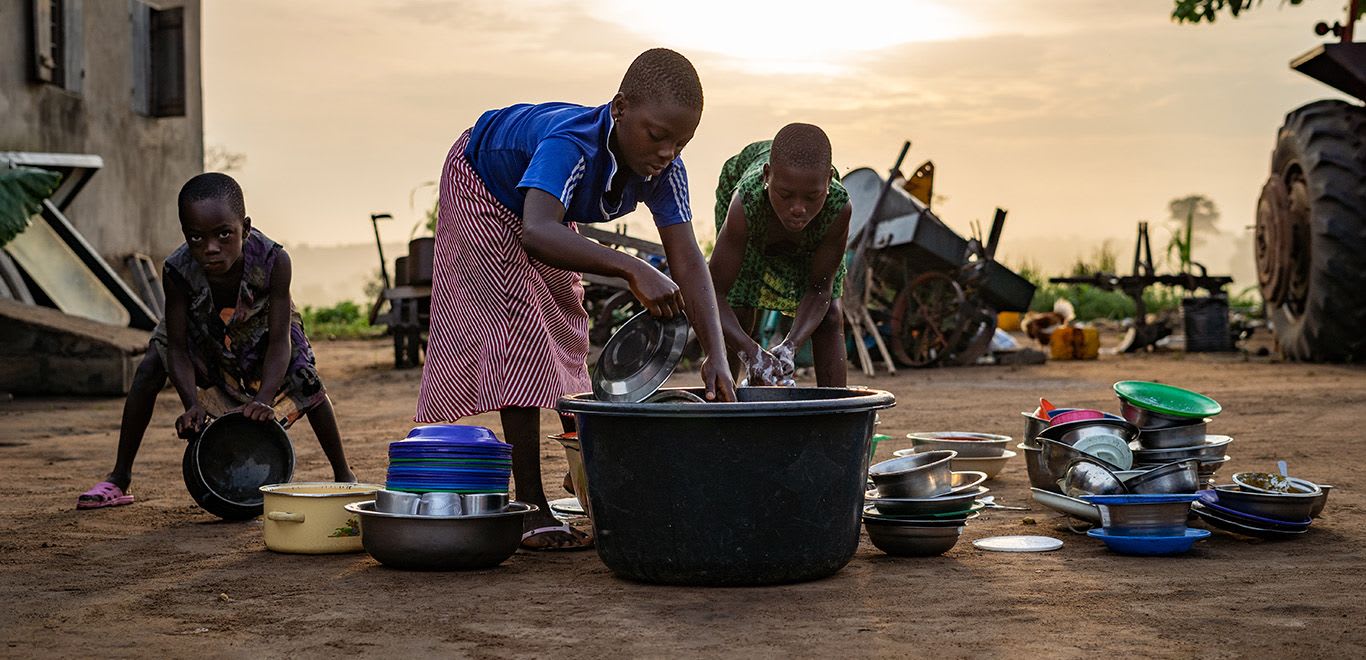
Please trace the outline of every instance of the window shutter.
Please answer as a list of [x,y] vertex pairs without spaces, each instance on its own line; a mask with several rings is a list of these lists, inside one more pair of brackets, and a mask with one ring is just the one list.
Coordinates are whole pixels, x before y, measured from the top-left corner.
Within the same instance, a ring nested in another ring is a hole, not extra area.
[[63,31],[62,46],[62,85],[67,91],[78,94],[82,91],[84,74],[83,0],[61,0],[62,10],[62,22],[61,27]]
[[151,111],[154,116],[184,116],[186,111],[184,31],[184,12],[182,6],[163,10],[154,10],[150,13]]
[[53,46],[52,31],[54,7],[54,0],[32,0],[33,54],[33,77],[36,82],[55,82],[57,71],[57,63],[53,56]]
[[150,11],[148,5],[140,0],[129,0],[131,39],[131,53],[132,107],[135,113],[146,116],[151,114],[149,101],[150,97],[150,85],[149,81],[150,71]]

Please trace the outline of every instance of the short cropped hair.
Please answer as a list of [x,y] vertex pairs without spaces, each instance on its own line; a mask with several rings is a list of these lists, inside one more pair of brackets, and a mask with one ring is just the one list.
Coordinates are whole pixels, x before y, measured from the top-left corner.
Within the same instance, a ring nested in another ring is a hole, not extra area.
[[830,142],[825,132],[815,125],[802,123],[792,123],[783,127],[774,138],[771,146],[770,161],[789,166],[805,169],[829,169],[832,164],[832,151]]
[[237,214],[246,217],[243,192],[239,184],[229,175],[216,172],[206,172],[193,177],[185,183],[180,191],[178,199],[178,208],[183,212],[189,204],[208,199],[223,200]]
[[697,72],[689,60],[678,52],[664,48],[654,48],[641,53],[628,68],[622,80],[619,91],[627,100],[648,103],[654,101],[675,103],[688,108],[701,111],[703,106],[703,91]]

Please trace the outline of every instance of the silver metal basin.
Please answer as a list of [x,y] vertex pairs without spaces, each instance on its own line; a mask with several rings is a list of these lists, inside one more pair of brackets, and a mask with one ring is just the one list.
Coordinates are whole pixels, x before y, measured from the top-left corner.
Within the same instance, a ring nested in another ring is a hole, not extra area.
[[946,431],[948,432],[924,432],[907,434],[917,452],[940,450],[948,450],[957,452],[959,458],[988,458],[1002,456],[1011,440],[1010,436],[970,432]]
[[884,498],[876,491],[869,491],[866,502],[874,506],[879,514],[905,517],[938,514],[962,510],[970,508],[974,500],[990,492],[987,487],[980,487],[954,494],[930,498]]
[[935,497],[949,493],[952,488],[952,476],[950,460],[958,454],[952,451],[929,451],[896,458],[878,463],[869,468],[869,475],[876,485],[881,496],[895,498],[914,498]]
[[1208,423],[1211,418],[1206,418],[1193,423],[1177,426],[1140,430],[1137,440],[1140,446],[1145,449],[1168,449],[1188,447],[1201,444],[1204,440]]
[[1144,430],[1173,427],[1189,424],[1192,420],[1191,418],[1180,417],[1162,414],[1137,407],[1120,398],[1121,416],[1139,428]]
[[1026,443],[1021,443],[1016,447],[1024,453],[1027,472],[1031,487],[1055,493],[1060,492],[1056,479],[1046,466],[1042,446],[1032,446]]
[[1059,483],[1062,492],[1069,496],[1123,494],[1129,491],[1118,476],[1101,462],[1094,459],[1084,457],[1075,459],[1068,464]]
[[1191,506],[1191,502],[1182,502],[1127,504],[1096,504],[1101,514],[1102,526],[1108,531],[1124,535],[1148,535],[1152,536],[1177,535],[1184,533]]
[[891,556],[922,557],[941,555],[955,546],[962,534],[963,525],[931,527],[865,518],[864,525],[870,539],[874,546]]
[[1140,494],[1190,494],[1199,490],[1199,472],[1200,462],[1196,459],[1185,460],[1161,465],[1129,479],[1125,483],[1131,493]]
[[1282,493],[1264,493],[1245,491],[1234,485],[1220,485],[1215,487],[1219,505],[1240,512],[1275,520],[1298,521],[1311,517],[1312,512],[1322,492],[1300,494]]
[[1223,457],[1228,446],[1233,440],[1230,436],[1222,435],[1205,435],[1202,442],[1191,446],[1161,449],[1147,449],[1136,443],[1130,445],[1133,451],[1135,464],[1144,465],[1159,465],[1192,458],[1203,460],[1215,460]]
[[524,516],[539,509],[535,506],[518,502],[509,503],[506,512],[484,515],[449,517],[438,517],[377,512],[374,508],[374,500],[346,504],[345,509],[359,516],[364,549],[383,565],[395,568],[421,570],[457,570],[496,567],[515,553],[521,538]]

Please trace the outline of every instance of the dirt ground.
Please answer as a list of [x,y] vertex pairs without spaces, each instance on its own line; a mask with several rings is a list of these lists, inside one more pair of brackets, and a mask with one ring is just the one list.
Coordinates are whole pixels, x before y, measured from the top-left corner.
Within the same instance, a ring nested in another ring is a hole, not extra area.
[[[850,564],[830,579],[780,587],[713,589],[652,586],[614,578],[593,552],[517,555],[496,569],[465,573],[415,574],[384,568],[365,555],[289,556],[265,551],[258,523],[222,523],[195,507],[179,477],[182,446],[171,430],[178,402],[164,392],[136,470],[133,507],[75,512],[75,497],[104,474],[112,462],[122,401],[115,399],[17,399],[0,405],[0,603],[0,655],[11,657],[100,656],[296,657],[337,655],[519,657],[571,656],[781,656],[1100,657],[1112,653],[1164,657],[1361,657],[1366,655],[1366,577],[1362,417],[1366,410],[1366,368],[1278,363],[1259,357],[1163,354],[1021,367],[984,367],[914,371],[850,381],[895,392],[899,405],[883,413],[881,431],[900,437],[912,430],[965,430],[1020,435],[1022,411],[1043,395],[1058,403],[1115,408],[1109,385],[1119,379],[1159,380],[1207,392],[1225,405],[1211,431],[1234,436],[1223,476],[1288,460],[1294,473],[1336,486],[1326,512],[1305,537],[1292,542],[1265,542],[1218,533],[1182,558],[1126,558],[1060,526],[1060,517],[1037,505],[1028,513],[986,510],[946,556],[924,559],[887,558],[864,539]],[[419,373],[393,371],[385,342],[332,342],[317,346],[319,364],[334,399],[353,464],[363,480],[383,480],[387,444],[410,428]],[[1017,555],[980,552],[969,541],[1001,534],[1045,534],[1066,541],[1057,553]],[[292,432],[299,457],[298,480],[324,480],[331,473],[305,422]],[[989,486],[1003,504],[1030,504],[1024,464],[1018,458]],[[542,445],[548,483],[556,482],[566,466],[558,445]],[[907,442],[885,442],[880,459]],[[496,415],[473,420],[498,430]]]

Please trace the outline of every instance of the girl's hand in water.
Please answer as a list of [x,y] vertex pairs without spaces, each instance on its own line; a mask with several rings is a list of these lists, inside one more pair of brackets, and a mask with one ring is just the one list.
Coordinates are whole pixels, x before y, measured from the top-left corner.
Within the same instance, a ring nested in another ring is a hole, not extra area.
[[780,375],[778,384],[785,386],[795,386],[795,381],[794,377],[795,369],[795,350],[790,343],[785,340],[772,349],[772,354],[779,363],[779,371]]
[[714,360],[710,355],[702,359],[700,370],[705,390],[705,397],[707,401],[732,402],[736,401],[735,385],[728,365],[725,360]]
[[674,281],[642,260],[628,277],[628,283],[633,294],[649,311],[652,316],[659,318],[672,318],[684,310],[684,303],[680,289]]

